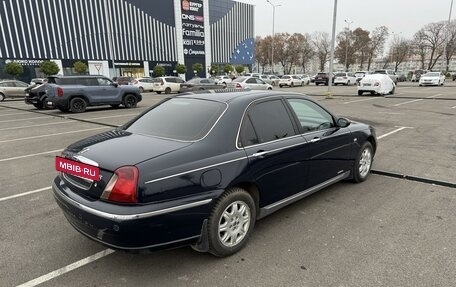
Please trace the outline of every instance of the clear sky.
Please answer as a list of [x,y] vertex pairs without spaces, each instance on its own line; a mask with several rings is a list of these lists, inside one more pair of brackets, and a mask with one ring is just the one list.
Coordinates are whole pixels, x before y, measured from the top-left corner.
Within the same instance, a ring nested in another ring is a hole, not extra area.
[[[344,20],[353,21],[349,29],[354,29],[358,27],[371,31],[376,27],[384,25],[392,32],[406,38],[411,39],[416,31],[428,23],[446,20],[447,22],[450,10],[451,0],[338,0],[336,33],[341,32],[347,25]],[[282,5],[275,8],[275,32],[302,33],[312,33],[316,31],[325,31],[331,35],[334,0],[269,0],[276,5]],[[264,36],[272,34],[273,7],[265,0],[237,0],[241,2],[255,5],[255,35]],[[456,15],[456,1],[454,2],[451,18],[454,19]]]

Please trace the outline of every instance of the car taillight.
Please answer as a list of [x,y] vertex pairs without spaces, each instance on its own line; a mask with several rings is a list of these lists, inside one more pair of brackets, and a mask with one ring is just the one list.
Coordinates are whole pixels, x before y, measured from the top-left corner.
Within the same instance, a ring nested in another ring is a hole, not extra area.
[[63,95],[63,89],[59,87],[57,89],[57,95],[58,97],[62,97]]
[[241,83],[236,83],[236,88],[241,88],[243,87],[239,84]]
[[380,82],[376,82],[375,81],[374,86],[380,86]]
[[137,203],[137,191],[138,173],[138,169],[134,166],[123,166],[125,167],[118,168],[108,183],[103,193],[102,198],[106,199],[109,201],[125,203]]

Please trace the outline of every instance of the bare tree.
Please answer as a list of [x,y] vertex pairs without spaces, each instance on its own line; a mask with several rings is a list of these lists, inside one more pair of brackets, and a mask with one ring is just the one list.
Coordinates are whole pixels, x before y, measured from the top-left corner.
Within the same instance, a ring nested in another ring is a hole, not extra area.
[[362,28],[358,28],[353,31],[353,33],[355,37],[355,41],[353,45],[354,48],[357,52],[356,56],[357,56],[358,63],[360,64],[360,68],[362,71],[365,61],[367,60],[368,52],[368,48],[370,44],[371,40],[369,31],[365,30],[362,29]]
[[317,59],[318,57],[320,71],[324,71],[325,69],[325,65],[328,61],[329,56],[330,52],[330,43],[329,34],[325,32],[315,32],[312,37],[313,37],[313,44],[315,47],[316,53]]
[[341,32],[337,36],[337,46],[335,50],[335,56],[339,61],[339,63],[343,64],[347,64],[345,68],[348,69],[348,67],[355,63],[357,59],[357,51],[355,47],[356,41],[356,37],[355,32],[346,28]]
[[307,69],[306,70],[307,65],[312,58],[315,54],[315,51],[312,45],[311,38],[310,34],[306,33],[307,34],[304,34],[301,42],[300,43],[300,52],[301,50],[300,57],[300,64],[302,68],[304,73],[305,73]]
[[444,28],[446,23],[442,22],[431,23],[426,25],[417,32],[415,36],[419,38],[424,46],[429,52],[429,63],[427,69],[431,70],[439,59],[443,54],[443,48],[445,37]]
[[274,43],[275,47],[274,56],[274,60],[275,60],[282,65],[284,73],[290,69],[290,61],[291,57],[290,55],[290,51],[288,47],[288,39],[292,36],[288,33],[277,33],[274,37]]
[[255,39],[255,60],[257,63],[258,69],[258,73],[261,66],[261,72],[264,73],[265,67],[265,66],[270,65],[271,65],[271,53],[272,37],[267,35],[264,39],[258,36]]
[[424,33],[420,32],[416,32],[414,36],[413,43],[413,52],[414,54],[419,56],[421,65],[420,64],[420,69],[425,69],[425,64],[427,56],[427,46],[425,41],[424,40]]
[[390,48],[389,55],[389,57],[394,66],[394,70],[397,71],[398,66],[406,60],[408,59],[412,52],[412,48],[413,46],[412,41],[408,40],[404,38],[398,38],[393,41],[393,42]]
[[446,41],[445,58],[446,64],[445,69],[445,73],[449,72],[448,71],[449,64],[450,60],[456,52],[456,21],[454,20],[447,24],[445,31],[446,29]]
[[381,26],[374,29],[371,34],[371,40],[369,43],[368,47],[366,47],[367,65],[367,70],[370,70],[370,67],[374,58],[379,55],[383,53],[384,45],[389,34],[388,29],[388,28],[384,26]]

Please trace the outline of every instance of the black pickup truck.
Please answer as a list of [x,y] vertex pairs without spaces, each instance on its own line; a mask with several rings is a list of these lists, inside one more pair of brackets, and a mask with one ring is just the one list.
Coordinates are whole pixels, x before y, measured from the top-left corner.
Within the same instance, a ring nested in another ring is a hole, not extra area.
[[137,86],[120,86],[104,76],[59,76],[50,78],[49,77],[48,82],[36,88],[41,92],[36,93],[33,89],[29,92],[29,96],[25,98],[25,102],[33,104],[38,108],[55,107],[64,112],[70,111],[78,113],[85,111],[88,106],[110,105],[116,108],[122,105],[128,108],[133,108],[143,99]]

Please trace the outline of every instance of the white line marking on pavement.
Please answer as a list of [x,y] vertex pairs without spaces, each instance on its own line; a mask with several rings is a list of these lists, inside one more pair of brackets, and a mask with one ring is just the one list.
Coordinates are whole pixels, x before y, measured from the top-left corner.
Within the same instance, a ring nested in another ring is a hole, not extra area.
[[427,98],[434,98],[440,96],[442,96],[442,94],[438,94],[434,95],[426,97]]
[[6,120],[0,121],[0,123],[16,122],[19,121],[36,120],[39,119],[50,119],[50,117],[54,118],[52,117],[54,116],[50,116],[44,115],[40,117],[25,118],[21,119],[16,119]]
[[90,131],[102,129],[108,129],[108,128],[112,129],[112,127],[101,127],[97,128],[85,129],[83,130],[73,131],[57,133],[44,135],[29,137],[13,139],[0,141],[0,143],[5,143],[17,141],[27,140],[41,138],[54,136],[58,136],[60,135],[76,133]]
[[378,112],[376,113],[383,114],[398,115],[400,115],[404,113],[396,112]]
[[136,116],[140,114],[125,114],[123,115],[107,116],[102,117],[90,118],[84,119],[87,120],[93,120],[106,119],[119,117]]
[[456,106],[454,106],[450,108],[455,109],[456,107]]
[[25,126],[12,127],[8,128],[4,128],[0,129],[0,131],[11,130],[13,130],[23,128],[28,128],[44,126],[51,125],[63,124],[76,122],[77,121],[69,120],[71,121],[66,121],[50,123],[41,124]]
[[1,114],[0,117],[5,116],[20,115],[26,114],[30,114],[30,112],[20,112],[18,113],[11,113]]
[[56,270],[49,273],[27,282],[17,286],[18,287],[33,287],[48,281],[71,271],[83,266],[100,259],[109,255],[115,252],[115,251],[109,248],[95,254],[82,259],[78,261]]
[[366,101],[370,100],[379,99],[379,97],[374,97],[376,98],[372,98],[362,99],[356,100],[345,102],[342,104],[346,104],[358,102]]
[[63,151],[63,149],[59,149],[57,150],[56,150],[44,152],[32,154],[20,156],[8,158],[0,159],[0,162],[4,162],[13,160],[25,158],[41,155],[53,153],[57,153],[58,152]]
[[53,187],[50,186],[48,187],[42,188],[35,190],[22,193],[13,195],[12,196],[8,196],[6,197],[0,198],[0,202],[16,198],[29,195],[32,194],[44,191],[49,190]]
[[396,106],[400,106],[405,104],[421,101],[425,99],[414,99],[416,100],[412,100],[410,101],[404,102],[397,104],[393,105]]
[[383,135],[377,137],[378,140],[388,136],[395,133],[405,129],[411,129],[414,127],[399,127],[398,129],[394,130]]

